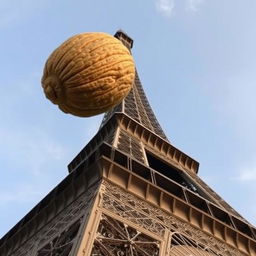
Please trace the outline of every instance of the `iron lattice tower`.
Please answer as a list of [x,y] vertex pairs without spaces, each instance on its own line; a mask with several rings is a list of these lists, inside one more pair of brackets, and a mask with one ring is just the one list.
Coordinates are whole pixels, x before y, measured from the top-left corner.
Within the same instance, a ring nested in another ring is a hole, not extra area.
[[[159,255],[182,256],[235,256],[256,255],[256,229],[244,219],[201,180],[197,175],[199,163],[172,145],[168,140],[157,120],[147,100],[137,73],[134,86],[128,96],[110,112],[106,113],[98,132],[68,166],[69,175],[55,188],[0,240],[0,255],[7,256],[71,256],[75,255],[84,256],[155,256]],[[115,35],[130,51],[134,41],[122,31],[118,31]]]

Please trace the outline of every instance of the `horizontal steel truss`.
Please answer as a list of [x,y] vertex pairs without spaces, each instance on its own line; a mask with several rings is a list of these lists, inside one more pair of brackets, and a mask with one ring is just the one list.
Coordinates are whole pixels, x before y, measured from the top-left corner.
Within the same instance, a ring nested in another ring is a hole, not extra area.
[[111,182],[103,180],[100,190],[98,204],[95,208],[95,214],[92,214],[88,227],[84,235],[84,239],[77,255],[80,256],[112,256],[116,255],[123,256],[161,256],[165,255],[176,256],[235,256],[256,255],[253,251],[249,252],[235,248],[221,239],[215,237],[199,227],[185,221],[152,204],[136,196],[132,193],[115,185]]
[[[117,184],[126,190],[153,204],[163,210],[189,223],[193,226],[201,229],[207,233],[250,255],[256,255],[256,243],[252,229],[248,224],[244,223],[240,220],[224,211],[211,203],[211,209],[217,209],[237,223],[241,223],[248,228],[244,232],[240,231],[235,227],[233,225],[231,221],[229,225],[221,220],[219,215],[214,216],[212,211],[206,212],[195,206],[186,199],[186,190],[181,185],[180,189],[181,193],[185,193],[183,198],[167,191],[156,185],[155,185],[139,176],[135,173],[113,162],[109,159],[103,157],[101,161],[103,172],[103,177]],[[194,198],[198,197],[199,200],[204,200],[194,193]],[[170,182],[170,186],[174,185],[174,182]]]
[[92,139],[88,145],[83,148],[80,152],[71,162],[68,167],[70,172],[74,171],[74,170],[94,152],[97,147],[101,145],[108,135],[114,131],[118,126],[122,128],[135,137],[143,143],[152,147],[165,157],[175,166],[183,170],[198,173],[199,163],[181,151],[170,144],[170,143],[132,119],[124,113],[115,113],[108,121],[98,132]]

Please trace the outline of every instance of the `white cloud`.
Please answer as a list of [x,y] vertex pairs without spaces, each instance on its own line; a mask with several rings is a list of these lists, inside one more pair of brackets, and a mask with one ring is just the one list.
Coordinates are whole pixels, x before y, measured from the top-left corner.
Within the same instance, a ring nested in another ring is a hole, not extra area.
[[[167,17],[169,17],[173,15],[174,10],[176,6],[176,0],[155,0],[156,8],[161,14]],[[205,0],[185,0],[185,6],[184,8],[188,11],[192,12],[196,12],[200,9],[199,8],[201,5]]]
[[246,168],[240,170],[238,175],[235,179],[241,182],[255,182],[256,180],[256,165],[250,167],[246,167]]
[[205,1],[203,0],[186,0],[186,4],[187,10],[191,11],[196,12],[199,10],[199,6]]
[[156,7],[159,12],[165,16],[170,17],[173,13],[173,9],[174,11],[175,4],[174,0],[156,0]]

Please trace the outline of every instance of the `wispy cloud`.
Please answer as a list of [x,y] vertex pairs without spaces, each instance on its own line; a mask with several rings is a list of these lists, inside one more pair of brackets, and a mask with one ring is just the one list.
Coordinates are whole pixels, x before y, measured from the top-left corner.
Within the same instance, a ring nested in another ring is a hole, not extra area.
[[238,175],[234,178],[237,180],[241,182],[255,182],[256,180],[256,165],[253,166],[249,167],[247,167],[245,168],[240,170]]
[[191,11],[196,12],[198,11],[200,6],[204,1],[205,0],[186,0],[186,6],[187,10]]
[[[176,8],[176,0],[155,0],[156,9],[164,16],[166,17],[170,17],[173,15],[174,11]],[[205,0],[184,0],[183,4],[184,2],[183,8],[190,12],[195,12],[199,11],[199,9],[203,2],[205,2]]]
[[163,15],[169,17],[172,15],[174,10],[175,4],[174,0],[156,0],[156,2],[155,2],[157,10]]

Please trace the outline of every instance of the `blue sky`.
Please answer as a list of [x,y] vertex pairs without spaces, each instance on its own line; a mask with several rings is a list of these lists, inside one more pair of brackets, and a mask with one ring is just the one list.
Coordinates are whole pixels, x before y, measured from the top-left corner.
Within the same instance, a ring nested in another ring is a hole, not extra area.
[[40,82],[45,61],[51,52],[68,37],[81,32],[98,31],[114,34],[120,28],[127,32],[134,40],[133,54],[146,93],[160,123],[171,141],[174,145],[200,162],[199,175],[218,193],[239,212],[252,223],[256,225],[256,141],[255,137],[256,125],[256,89],[255,85],[256,81],[256,2],[252,0],[150,0],[146,1],[138,0],[123,1],[111,0],[78,1],[64,0],[0,0],[0,28],[1,32],[0,49],[1,64],[0,123],[0,237],[4,234],[55,186],[67,175],[67,165],[96,132],[103,116],[80,118],[67,115],[61,112],[44,97]]

